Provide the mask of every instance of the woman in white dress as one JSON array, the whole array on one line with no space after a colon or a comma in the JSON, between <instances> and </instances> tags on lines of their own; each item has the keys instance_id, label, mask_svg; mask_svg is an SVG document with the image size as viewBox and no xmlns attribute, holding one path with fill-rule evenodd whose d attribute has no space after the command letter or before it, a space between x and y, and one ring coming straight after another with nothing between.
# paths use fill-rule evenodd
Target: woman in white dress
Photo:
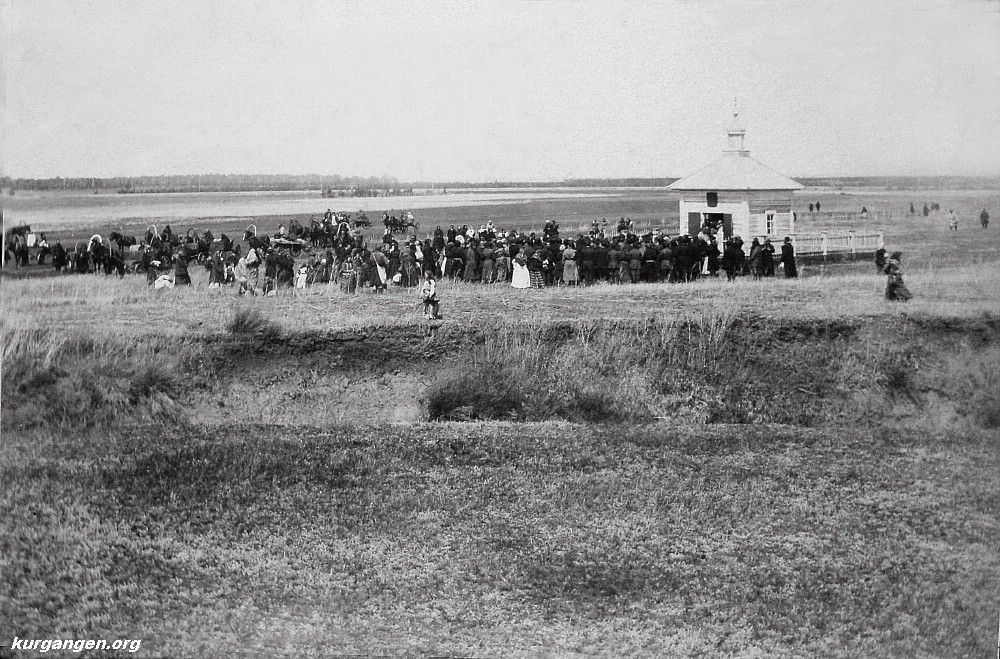
<instances>
[{"instance_id":1,"label":"woman in white dress","mask_svg":"<svg viewBox=\"0 0 1000 659\"><path fill-rule=\"evenodd\" d=\"M526 289L530 287L530 277L523 252L519 252L512 262L512 269L511 287L518 289Z\"/></svg>"}]
</instances>

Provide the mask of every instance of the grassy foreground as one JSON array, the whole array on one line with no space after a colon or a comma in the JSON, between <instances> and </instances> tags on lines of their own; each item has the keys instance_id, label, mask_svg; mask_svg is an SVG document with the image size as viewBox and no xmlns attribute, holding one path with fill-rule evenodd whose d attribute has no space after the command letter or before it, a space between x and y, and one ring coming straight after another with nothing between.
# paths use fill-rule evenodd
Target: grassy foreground
<instances>
[{"instance_id":1,"label":"grassy foreground","mask_svg":"<svg viewBox=\"0 0 1000 659\"><path fill-rule=\"evenodd\" d=\"M290 430L273 427L146 429L19 438L4 447L0 567L6 576L1 597L6 634L144 638L142 651L157 655L333 653L487 655L569 653L658 654L988 656L995 632L1000 560L997 550L1000 458L994 438L762 426L634 427L491 423Z\"/></svg>"},{"instance_id":2,"label":"grassy foreground","mask_svg":"<svg viewBox=\"0 0 1000 659\"><path fill-rule=\"evenodd\" d=\"M3 283L0 480L0 637L140 638L143 656L388 654L507 655L992 656L1000 592L1000 330L997 269L981 265L913 272L914 305L889 305L880 300L881 278L861 273L784 281L517 291L445 284L448 320L426 336L409 292L351 297L330 289L245 302L202 288L156 293L136 279L71 278ZM490 421L388 424L370 415L404 397L414 409L419 396L424 419L465 408Z\"/></svg>"}]
</instances>

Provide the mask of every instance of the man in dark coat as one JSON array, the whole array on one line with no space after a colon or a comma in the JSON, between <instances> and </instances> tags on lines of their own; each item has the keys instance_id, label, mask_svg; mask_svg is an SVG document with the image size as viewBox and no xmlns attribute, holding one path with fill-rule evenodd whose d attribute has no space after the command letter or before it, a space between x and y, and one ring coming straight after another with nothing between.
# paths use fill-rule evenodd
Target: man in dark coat
<instances>
[{"instance_id":1,"label":"man in dark coat","mask_svg":"<svg viewBox=\"0 0 1000 659\"><path fill-rule=\"evenodd\" d=\"M591 239L586 237L582 239L582 244L578 249L580 279L584 285L589 285L594 282L595 260L595 251L591 244Z\"/></svg>"},{"instance_id":2,"label":"man in dark coat","mask_svg":"<svg viewBox=\"0 0 1000 659\"><path fill-rule=\"evenodd\" d=\"M782 263L786 278L797 278L797 270L794 252L794 247L791 241L790 237L786 237L781 247L781 253L780 262Z\"/></svg>"},{"instance_id":3,"label":"man in dark coat","mask_svg":"<svg viewBox=\"0 0 1000 659\"><path fill-rule=\"evenodd\" d=\"M708 254L709 247L707 242L700 236L692 240L689 236L689 246L690 250L689 255L689 280L696 280L701 276L703 265Z\"/></svg>"},{"instance_id":4,"label":"man in dark coat","mask_svg":"<svg viewBox=\"0 0 1000 659\"><path fill-rule=\"evenodd\" d=\"M690 261L689 262L690 249L685 236L682 236L675 239L672 250L673 260L670 276L670 281L675 282L680 282L687 281L689 275Z\"/></svg>"},{"instance_id":5,"label":"man in dark coat","mask_svg":"<svg viewBox=\"0 0 1000 659\"><path fill-rule=\"evenodd\" d=\"M708 247L707 264L708 274L713 277L717 276L719 268L719 263L720 251L715 236L712 236L709 243Z\"/></svg>"},{"instance_id":6,"label":"man in dark coat","mask_svg":"<svg viewBox=\"0 0 1000 659\"><path fill-rule=\"evenodd\" d=\"M643 254L643 260L641 268L641 274L642 280L651 283L656 282L659 272L658 266L659 256L659 249L654 242L651 241L645 244Z\"/></svg>"},{"instance_id":7,"label":"man in dark coat","mask_svg":"<svg viewBox=\"0 0 1000 659\"><path fill-rule=\"evenodd\" d=\"M57 241L52 250L52 263L56 272L61 272L68 264L68 260L65 248L62 246L60 241Z\"/></svg>"},{"instance_id":8,"label":"man in dark coat","mask_svg":"<svg viewBox=\"0 0 1000 659\"><path fill-rule=\"evenodd\" d=\"M192 283L188 269L189 259L186 250L182 249L176 254L174 286L189 285Z\"/></svg>"},{"instance_id":9,"label":"man in dark coat","mask_svg":"<svg viewBox=\"0 0 1000 659\"><path fill-rule=\"evenodd\" d=\"M630 283L639 283L641 279L641 273L643 262L643 250L639 242L635 242L627 252L626 257L628 262L629 270Z\"/></svg>"},{"instance_id":10,"label":"man in dark coat","mask_svg":"<svg viewBox=\"0 0 1000 659\"><path fill-rule=\"evenodd\" d=\"M742 268L741 260L742 254L735 243L731 239L725 243L722 259L722 268L726 273L728 281L734 281L739 274Z\"/></svg>"},{"instance_id":11,"label":"man in dark coat","mask_svg":"<svg viewBox=\"0 0 1000 659\"><path fill-rule=\"evenodd\" d=\"M594 263L593 278L598 281L607 281L610 259L609 255L610 249L607 240L595 240L595 244L593 249Z\"/></svg>"}]
</instances>

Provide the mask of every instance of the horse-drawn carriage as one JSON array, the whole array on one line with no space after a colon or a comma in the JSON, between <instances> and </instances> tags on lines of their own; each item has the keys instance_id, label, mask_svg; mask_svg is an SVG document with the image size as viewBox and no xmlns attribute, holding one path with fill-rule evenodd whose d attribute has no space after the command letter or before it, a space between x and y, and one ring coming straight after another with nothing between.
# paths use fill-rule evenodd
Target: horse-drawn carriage
<instances>
[{"instance_id":1,"label":"horse-drawn carriage","mask_svg":"<svg viewBox=\"0 0 1000 659\"><path fill-rule=\"evenodd\" d=\"M274 248L287 249L291 251L293 255L298 255L307 245L307 241L303 239L273 238L271 244Z\"/></svg>"},{"instance_id":2,"label":"horse-drawn carriage","mask_svg":"<svg viewBox=\"0 0 1000 659\"><path fill-rule=\"evenodd\" d=\"M415 234L418 228L418 225L411 211L406 211L398 217L387 213L383 213L383 223L388 231L393 234L400 233L406 233L411 227Z\"/></svg>"}]
</instances>

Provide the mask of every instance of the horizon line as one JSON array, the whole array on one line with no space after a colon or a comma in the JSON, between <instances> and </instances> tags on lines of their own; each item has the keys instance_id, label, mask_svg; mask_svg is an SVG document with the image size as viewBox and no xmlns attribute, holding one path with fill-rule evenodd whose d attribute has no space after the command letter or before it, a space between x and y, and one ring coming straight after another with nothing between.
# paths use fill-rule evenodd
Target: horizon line
<instances>
[{"instance_id":1,"label":"horizon line","mask_svg":"<svg viewBox=\"0 0 1000 659\"><path fill-rule=\"evenodd\" d=\"M310 178L327 179L388 179L397 184L422 184L439 185L450 184L473 185L493 185L507 183L534 183L547 184L599 180L624 180L628 179L649 181L663 179L678 180L684 176L666 175L595 175L554 178L516 177L488 179L448 179L405 179L390 175L337 174L293 173L202 172L196 173L93 175L73 175L31 176L0 174L0 182L64 180L102 180L148 178L195 177L203 176L291 178L306 179ZM831 179L842 178L884 179L903 178L953 178L986 179L1000 178L1000 172L980 174L961 174L951 173L917 174L898 173L892 174L869 174L863 173L841 174L809 174L787 175L792 178L814 179L823 178Z\"/></svg>"}]
</instances>

